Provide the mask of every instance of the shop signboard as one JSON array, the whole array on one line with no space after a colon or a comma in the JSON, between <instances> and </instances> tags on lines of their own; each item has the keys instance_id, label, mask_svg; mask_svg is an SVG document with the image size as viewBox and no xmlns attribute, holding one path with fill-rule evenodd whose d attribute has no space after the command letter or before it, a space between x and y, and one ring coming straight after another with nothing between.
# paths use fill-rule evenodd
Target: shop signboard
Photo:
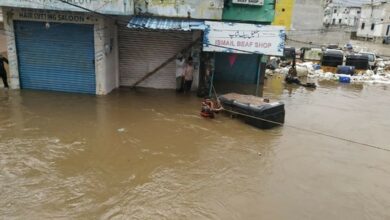
<instances>
[{"instance_id":1,"label":"shop signboard","mask_svg":"<svg viewBox=\"0 0 390 220\"><path fill-rule=\"evenodd\" d=\"M259 54L275 56L283 56L283 52L285 44L285 27L279 26L264 25L240 23L218 22L206 21L205 24L206 28L204 32L203 47L203 51L210 52L242 53L253 54Z\"/></svg>"}]
</instances>

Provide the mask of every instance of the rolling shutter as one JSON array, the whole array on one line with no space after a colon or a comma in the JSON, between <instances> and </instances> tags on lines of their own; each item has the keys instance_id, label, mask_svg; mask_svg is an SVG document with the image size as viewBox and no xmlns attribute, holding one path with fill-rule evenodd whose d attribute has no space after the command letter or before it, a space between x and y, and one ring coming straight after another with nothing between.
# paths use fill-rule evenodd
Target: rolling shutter
<instances>
[{"instance_id":1,"label":"rolling shutter","mask_svg":"<svg viewBox=\"0 0 390 220\"><path fill-rule=\"evenodd\" d=\"M192 32L180 32L166 31L162 32L142 30L133 30L126 27L121 27L119 30L119 60L120 82L120 86L130 86L143 77L147 73L153 70L174 55L187 46L192 42ZM170 89L175 88L175 62L171 62L166 66L155 74L140 84L139 86L144 87L163 89Z\"/></svg>"},{"instance_id":2,"label":"rolling shutter","mask_svg":"<svg viewBox=\"0 0 390 220\"><path fill-rule=\"evenodd\" d=\"M14 21L20 80L21 88L70 92L96 94L96 83L94 57L94 34L93 25L50 23L50 27L46 27L44 22L20 21Z\"/></svg>"}]
</instances>

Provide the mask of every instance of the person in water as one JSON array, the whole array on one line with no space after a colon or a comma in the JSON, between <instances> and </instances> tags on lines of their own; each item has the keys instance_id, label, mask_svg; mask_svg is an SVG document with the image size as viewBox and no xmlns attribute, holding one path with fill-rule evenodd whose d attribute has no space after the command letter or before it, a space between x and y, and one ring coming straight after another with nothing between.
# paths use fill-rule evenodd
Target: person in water
<instances>
[{"instance_id":1,"label":"person in water","mask_svg":"<svg viewBox=\"0 0 390 220\"><path fill-rule=\"evenodd\" d=\"M184 90L185 92L189 92L191 89L192 84L193 80L193 74L194 70L193 61L192 57L189 57L187 61L187 62L184 73Z\"/></svg>"},{"instance_id":2,"label":"person in water","mask_svg":"<svg viewBox=\"0 0 390 220\"><path fill-rule=\"evenodd\" d=\"M4 88L9 88L7 77L7 74L5 68L4 63L9 63L7 58L3 57L0 53L0 76L2 79L4 86Z\"/></svg>"},{"instance_id":3,"label":"person in water","mask_svg":"<svg viewBox=\"0 0 390 220\"><path fill-rule=\"evenodd\" d=\"M185 66L185 60L181 52L177 55L176 64L176 90L177 92L181 92L183 89L183 78Z\"/></svg>"}]
</instances>

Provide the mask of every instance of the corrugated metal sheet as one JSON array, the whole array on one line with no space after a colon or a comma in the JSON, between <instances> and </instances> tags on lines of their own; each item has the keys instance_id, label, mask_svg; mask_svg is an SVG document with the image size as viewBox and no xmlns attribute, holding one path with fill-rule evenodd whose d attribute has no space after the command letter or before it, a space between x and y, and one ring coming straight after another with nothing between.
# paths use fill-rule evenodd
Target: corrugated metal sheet
<instances>
[{"instance_id":1,"label":"corrugated metal sheet","mask_svg":"<svg viewBox=\"0 0 390 220\"><path fill-rule=\"evenodd\" d=\"M119 49L119 61L120 83L121 86L130 86L145 75L147 73L153 70L172 56L178 53L182 49L189 45L192 41L192 32L179 32L165 31L163 32L139 30L133 30L126 27L120 27L118 41ZM144 87L164 89L171 89L175 88L175 63L172 62L144 81L139 86Z\"/></svg>"},{"instance_id":2,"label":"corrugated metal sheet","mask_svg":"<svg viewBox=\"0 0 390 220\"><path fill-rule=\"evenodd\" d=\"M139 29L165 30L178 30L182 31L201 30L205 29L205 26L203 21L199 21L190 19L179 19L165 18L147 17L139 16L135 16L129 21L128 28Z\"/></svg>"},{"instance_id":3,"label":"corrugated metal sheet","mask_svg":"<svg viewBox=\"0 0 390 220\"><path fill-rule=\"evenodd\" d=\"M86 93L95 94L96 88L94 57L94 36L93 25L61 24L52 22L50 28L45 29L45 23L40 22L22 21L14 21L15 30L21 88L70 92Z\"/></svg>"}]
</instances>

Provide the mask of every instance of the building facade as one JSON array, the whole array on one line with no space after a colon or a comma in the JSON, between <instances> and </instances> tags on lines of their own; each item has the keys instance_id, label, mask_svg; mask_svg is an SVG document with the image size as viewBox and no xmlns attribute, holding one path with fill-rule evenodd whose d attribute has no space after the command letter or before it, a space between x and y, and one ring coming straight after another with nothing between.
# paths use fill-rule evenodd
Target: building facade
<instances>
[{"instance_id":1,"label":"building facade","mask_svg":"<svg viewBox=\"0 0 390 220\"><path fill-rule=\"evenodd\" d=\"M292 18L291 30L287 32L287 43L289 46L300 47L319 47L323 45L330 44L337 44L342 45L350 40L351 35L350 30L344 31L344 29L330 30L324 27L323 22L324 14L324 10L329 2L328 0L295 0Z\"/></svg>"},{"instance_id":2,"label":"building facade","mask_svg":"<svg viewBox=\"0 0 390 220\"><path fill-rule=\"evenodd\" d=\"M177 54L182 53L186 58L191 57L194 59L194 78L192 88L197 89L199 81L199 71L201 44L200 43L201 31L199 27L203 20L221 20L223 11L224 0L207 0L203 1L193 0L185 0L181 1L171 0L164 1L156 0L147 1L139 0L134 0L134 8L136 16L131 18L128 25L120 24L118 30L119 54L119 86L136 86L159 89L174 89L176 85L175 71L176 67L175 62L166 62L174 59ZM151 73L153 74L141 81L138 80ZM158 68L158 72L153 72Z\"/></svg>"},{"instance_id":3,"label":"building facade","mask_svg":"<svg viewBox=\"0 0 390 220\"><path fill-rule=\"evenodd\" d=\"M10 86L14 89L22 88L27 89L49 90L67 92L72 92L104 95L119 86L117 29L115 24L116 20L104 15L132 15L133 7L129 0L120 0L120 4L108 3L101 1L83 1L77 6L59 1L55 1L45 4L38 0L32 1L22 0L20 1L1 1L4 18L4 30L6 34L9 63ZM98 14L86 12L85 8L91 10L99 8Z\"/></svg>"},{"instance_id":4,"label":"building facade","mask_svg":"<svg viewBox=\"0 0 390 220\"><path fill-rule=\"evenodd\" d=\"M377 42L382 42L384 37L390 36L390 2L378 2L376 3L363 5L362 10L361 17L359 21L359 24L357 32L357 36L360 38L370 40Z\"/></svg>"},{"instance_id":5,"label":"building facade","mask_svg":"<svg viewBox=\"0 0 390 220\"><path fill-rule=\"evenodd\" d=\"M275 14L275 0L226 0L223 10L223 20L227 21L252 22L262 23L266 24L270 24L273 22Z\"/></svg>"},{"instance_id":6,"label":"building facade","mask_svg":"<svg viewBox=\"0 0 390 220\"><path fill-rule=\"evenodd\" d=\"M324 17L323 22L324 26L328 27L331 26L344 26L348 27L357 28L361 14L361 9L360 7L350 6L344 6L336 4L330 4L325 8L324 13Z\"/></svg>"},{"instance_id":7,"label":"building facade","mask_svg":"<svg viewBox=\"0 0 390 220\"><path fill-rule=\"evenodd\" d=\"M287 30L291 30L292 20L293 11L295 0L275 0L275 15L274 19L272 23L273 25L277 25L286 27Z\"/></svg>"},{"instance_id":8,"label":"building facade","mask_svg":"<svg viewBox=\"0 0 390 220\"><path fill-rule=\"evenodd\" d=\"M161 89L175 89L175 56L180 53L193 58L195 66L193 89L199 85L202 51L202 38L205 21L210 20L218 21L225 20L232 22L244 22L269 25L274 20L274 0L243 1L231 0L207 0L203 1L193 0L152 0L148 1L136 0L118 0L114 1L96 0L70 1L51 1L42 3L41 0L4 0L0 3L4 16L4 29L7 40L7 51L10 62L10 86L14 89L33 89L83 93L103 95L120 86L136 86ZM237 65L242 63L254 70L249 74L258 75L259 57L255 55L237 56ZM221 62L215 65L227 65L224 60L228 55L220 53Z\"/></svg>"},{"instance_id":9,"label":"building facade","mask_svg":"<svg viewBox=\"0 0 390 220\"><path fill-rule=\"evenodd\" d=\"M197 0L183 0L179 1L175 0L151 0L147 1L143 0L134 0L134 7L135 14L139 15L167 17L185 18L202 19L206 19L219 20L222 18L222 14L224 6L224 0L205 0L201 1Z\"/></svg>"}]
</instances>

